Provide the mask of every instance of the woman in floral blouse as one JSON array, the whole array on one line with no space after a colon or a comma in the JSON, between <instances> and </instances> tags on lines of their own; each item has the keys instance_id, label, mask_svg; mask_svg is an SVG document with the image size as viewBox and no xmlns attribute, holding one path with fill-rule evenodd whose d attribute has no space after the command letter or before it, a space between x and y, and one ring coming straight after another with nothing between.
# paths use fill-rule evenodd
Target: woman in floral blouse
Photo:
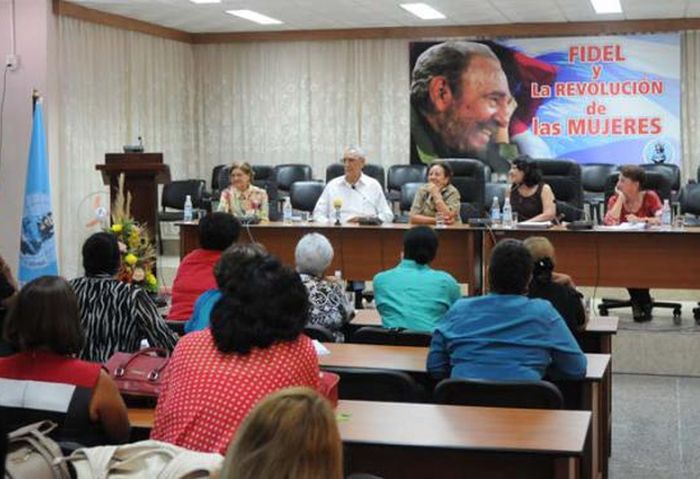
<instances>
[{"instance_id":1,"label":"woman in floral blouse","mask_svg":"<svg viewBox=\"0 0 700 479\"><path fill-rule=\"evenodd\" d=\"M352 305L347 300L341 282L325 279L323 275L333 259L334 252L330 243L326 237L317 233L311 233L304 236L297 245L295 252L296 267L309 294L310 310L308 323L325 327L333 334L336 342L344 342L344 336L341 329L349 320L352 312Z\"/></svg>"},{"instance_id":2,"label":"woman in floral blouse","mask_svg":"<svg viewBox=\"0 0 700 479\"><path fill-rule=\"evenodd\" d=\"M257 187L252 184L253 176L253 171L251 167L247 162L235 163L231 166L230 173L230 177L231 185L222 191L219 202L218 211L230 213L237 217L251 216L255 216L262 220L266 221L269 219L268 210L268 196L264 189Z\"/></svg>"}]
</instances>

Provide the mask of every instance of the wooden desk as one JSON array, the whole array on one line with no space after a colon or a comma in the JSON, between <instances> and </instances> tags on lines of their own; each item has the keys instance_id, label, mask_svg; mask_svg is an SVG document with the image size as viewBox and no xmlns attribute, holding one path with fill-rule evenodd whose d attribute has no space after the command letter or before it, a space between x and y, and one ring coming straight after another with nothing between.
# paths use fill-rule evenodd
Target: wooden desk
<instances>
[{"instance_id":1,"label":"wooden desk","mask_svg":"<svg viewBox=\"0 0 700 479\"><path fill-rule=\"evenodd\" d=\"M591 353L612 354L612 335L617 334L619 319L613 316L592 316L589 320L584 331L575 334L584 352ZM612 420L612 355L608 371L604 374L600 388L601 402L608 409L600 412L607 438L605 442L606 448L605 455L610 458L611 452ZM350 326L354 330L364 326L381 326L381 317L376 309L357 310Z\"/></svg>"},{"instance_id":2,"label":"wooden desk","mask_svg":"<svg viewBox=\"0 0 700 479\"><path fill-rule=\"evenodd\" d=\"M545 236L551 241L556 251L557 269L572 276L578 285L615 287L700 289L700 255L696 254L700 246L700 227L689 227L681 231L650 230L641 232L592 230L584 231L570 231L561 226L545 230L494 229L493 234L485 233L483 237L484 272L495 241L505 238L524 239L531 236Z\"/></svg>"},{"instance_id":3,"label":"wooden desk","mask_svg":"<svg viewBox=\"0 0 700 479\"><path fill-rule=\"evenodd\" d=\"M575 335L582 345L583 352L594 353L611 354L611 336L617 333L619 320L616 316L592 316L588 322L584 331ZM356 311L355 315L350 324L355 328L369 326L382 327L381 318L377 309L361 309Z\"/></svg>"},{"instance_id":4,"label":"wooden desk","mask_svg":"<svg viewBox=\"0 0 700 479\"><path fill-rule=\"evenodd\" d=\"M375 274L395 266L400 260L403 244L403 235L412 225L400 224L385 224L378 226L347 225L339 226L311 223L299 223L287 224L275 222L250 226L250 236L243 229L240 241L255 241L261 243L272 253L279 257L284 263L293 266L295 246L301 237L309 232L317 232L326 236L334 247L335 256L328 271L341 270L344 278L356 280L371 280ZM480 230L464 225L456 225L434 230L438 233L440 245L437 256L432 264L434 268L448 271L461 283L468 283L471 291L475 291L481 283L481 260L480 256L481 244ZM176 223L180 228L180 247L181 257L199 246L198 235L198 223Z\"/></svg>"},{"instance_id":5,"label":"wooden desk","mask_svg":"<svg viewBox=\"0 0 700 479\"><path fill-rule=\"evenodd\" d=\"M584 459L581 464L581 478L597 478L598 471L607 478L609 415L610 407L605 401L609 401L611 397L602 393L605 378L609 372L610 354L586 354L588 363L586 377L583 381L554 380L564 396L566 408L571 409L588 411L592 413L593 426L588 440ZM321 367L379 368L403 371L419 378L427 377L426 366L428 348L416 347L331 343L323 343L332 354L318 357Z\"/></svg>"},{"instance_id":6,"label":"wooden desk","mask_svg":"<svg viewBox=\"0 0 700 479\"><path fill-rule=\"evenodd\" d=\"M587 411L557 411L450 406L340 400L337 410L340 419L338 425L345 448L348 470L372 473L387 478L422 478L436 476L442 478L485 477L483 472L488 471L488 478L575 478L584 448L591 417ZM129 416L132 426L150 428L153 421L153 410L129 409Z\"/></svg>"},{"instance_id":7,"label":"wooden desk","mask_svg":"<svg viewBox=\"0 0 700 479\"><path fill-rule=\"evenodd\" d=\"M422 347L375 345L340 343L322 343L332 354L319 356L319 366L370 368L378 368L424 374L426 373L426 362L429 348ZM610 360L610 354L586 354L588 363L585 381L601 381L608 367Z\"/></svg>"}]
</instances>

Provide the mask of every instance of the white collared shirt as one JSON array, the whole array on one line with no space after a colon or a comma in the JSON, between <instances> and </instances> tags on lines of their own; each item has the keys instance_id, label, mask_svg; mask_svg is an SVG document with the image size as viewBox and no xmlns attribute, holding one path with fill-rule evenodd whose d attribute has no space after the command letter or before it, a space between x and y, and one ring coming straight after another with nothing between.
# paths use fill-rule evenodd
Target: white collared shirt
<instances>
[{"instance_id":1,"label":"white collared shirt","mask_svg":"<svg viewBox=\"0 0 700 479\"><path fill-rule=\"evenodd\" d=\"M384 195L383 189L377 180L363 173L354 185L349 184L344 175L333 179L327 183L313 211L314 221L323 222L335 221L335 211L333 207L334 200L338 199L342 201L342 206L340 212L340 221L345 224L349 218L361 216L377 216L384 222L393 222L393 214Z\"/></svg>"}]
</instances>

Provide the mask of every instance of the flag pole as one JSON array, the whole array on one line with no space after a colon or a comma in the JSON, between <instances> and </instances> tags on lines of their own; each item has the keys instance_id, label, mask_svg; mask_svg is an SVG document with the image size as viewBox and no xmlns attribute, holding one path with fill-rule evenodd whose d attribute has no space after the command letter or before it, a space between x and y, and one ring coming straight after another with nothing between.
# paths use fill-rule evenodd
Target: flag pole
<instances>
[{"instance_id":1,"label":"flag pole","mask_svg":"<svg viewBox=\"0 0 700 479\"><path fill-rule=\"evenodd\" d=\"M40 96L39 91L36 89L32 89L32 113L34 113L36 106L36 102L39 100Z\"/></svg>"}]
</instances>

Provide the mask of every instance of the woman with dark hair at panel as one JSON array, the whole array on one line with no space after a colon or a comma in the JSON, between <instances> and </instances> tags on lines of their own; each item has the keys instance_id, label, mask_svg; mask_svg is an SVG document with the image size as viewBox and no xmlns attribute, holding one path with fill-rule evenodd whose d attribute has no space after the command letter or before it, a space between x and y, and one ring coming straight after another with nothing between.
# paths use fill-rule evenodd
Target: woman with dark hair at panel
<instances>
[{"instance_id":1,"label":"woman with dark hair at panel","mask_svg":"<svg viewBox=\"0 0 700 479\"><path fill-rule=\"evenodd\" d=\"M196 300L191 318L185 325L185 333L206 329L210 324L211 313L222 296L222 290L229 284L239 280L239 273L249 262L258 260L268 254L263 246L257 243L251 244L235 244L226 249L214 267L214 273L217 287L206 291Z\"/></svg>"},{"instance_id":2,"label":"woman with dark hair at panel","mask_svg":"<svg viewBox=\"0 0 700 479\"><path fill-rule=\"evenodd\" d=\"M246 418L233 439L226 455L220 479L341 479L343 475L342 445L335 416L329 402L315 391L307 388L289 388L271 394L261 401Z\"/></svg>"},{"instance_id":3,"label":"woman with dark hair at panel","mask_svg":"<svg viewBox=\"0 0 700 479\"><path fill-rule=\"evenodd\" d=\"M302 237L295 248L295 258L296 268L308 292L311 309L310 308L309 324L325 327L333 334L336 342L343 342L345 338L341 328L350 320L353 311L352 303L347 300L341 282L325 279L324 274L333 259L334 251L330 241L324 236L318 233L309 233Z\"/></svg>"},{"instance_id":4,"label":"woman with dark hair at panel","mask_svg":"<svg viewBox=\"0 0 700 479\"><path fill-rule=\"evenodd\" d=\"M116 237L108 233L95 233L87 239L83 245L82 252L85 276L71 280L70 284L75 292L80 308L81 327L85 336L85 343L79 355L81 359L104 363L116 352L134 352L140 349L142 339L146 339L151 346L172 350L178 338L171 331L159 313L154 303L145 291L138 286L119 281L116 277L120 264L120 252Z\"/></svg>"},{"instance_id":5,"label":"woman with dark hair at panel","mask_svg":"<svg viewBox=\"0 0 700 479\"><path fill-rule=\"evenodd\" d=\"M587 319L585 310L582 300L583 296L579 293L568 275L554 272L556 261L554 247L546 237L530 237L523 241L525 246L530 252L533 259L533 278L529 285L528 296L532 298L540 298L549 301L565 320L572 332L581 331L584 327Z\"/></svg>"},{"instance_id":6,"label":"woman with dark hair at panel","mask_svg":"<svg viewBox=\"0 0 700 479\"><path fill-rule=\"evenodd\" d=\"M195 302L199 296L207 290L215 288L216 284L213 270L223 251L237 241L240 233L240 222L234 217L225 213L215 212L207 215L199 220L199 239L200 247L187 254L182 260L177 270L172 289L172 302L167 320L187 321L191 318Z\"/></svg>"},{"instance_id":7,"label":"woman with dark hair at panel","mask_svg":"<svg viewBox=\"0 0 700 479\"><path fill-rule=\"evenodd\" d=\"M53 435L56 440L76 442L85 446L127 441L129 436L129 423L126 408L115 384L100 365L73 358L81 349L83 340L81 332L76 298L70 286L62 277L44 276L27 283L14 300L6 319L4 336L18 352L0 360L0 416L4 417L6 429L11 430L48 418L60 426Z\"/></svg>"},{"instance_id":8,"label":"woman with dark hair at panel","mask_svg":"<svg viewBox=\"0 0 700 479\"><path fill-rule=\"evenodd\" d=\"M509 173L509 179L511 183L511 189L507 190L513 213L517 213L517 221L550 221L555 219L556 213L556 206L554 194L550 186L542 181L542 175L540 169L529 157L524 155L513 160Z\"/></svg>"},{"instance_id":9,"label":"woman with dark hair at panel","mask_svg":"<svg viewBox=\"0 0 700 479\"><path fill-rule=\"evenodd\" d=\"M377 274L373 280L375 300L384 327L393 328L404 328L414 330L432 332L438 322L453 303L459 299L461 295L459 284L448 272L431 269L430 264L436 255L438 247L438 238L434 230L426 226L419 226L408 230L404 235L403 259L396 267Z\"/></svg>"},{"instance_id":10,"label":"woman with dark hair at panel","mask_svg":"<svg viewBox=\"0 0 700 479\"><path fill-rule=\"evenodd\" d=\"M246 162L232 164L230 171L230 186L223 190L221 194L218 207L218 211L228 213L238 217L254 216L265 222L270 218L268 212L269 208L267 191L252 184L254 173L251 166Z\"/></svg>"},{"instance_id":11,"label":"woman with dark hair at panel","mask_svg":"<svg viewBox=\"0 0 700 479\"><path fill-rule=\"evenodd\" d=\"M173 352L158 401L151 438L168 442L198 451L225 453L230 439L253 406L271 392L290 386L306 386L319 389L319 369L318 360L311 340L302 333L308 318L309 303L306 290L297 273L270 256L263 256L250 261L242 267L229 265L236 272L222 288L223 295L212 311L210 328L184 335ZM221 263L228 258L224 254Z\"/></svg>"},{"instance_id":12,"label":"woman with dark hair at panel","mask_svg":"<svg viewBox=\"0 0 700 479\"><path fill-rule=\"evenodd\" d=\"M586 358L563 319L549 302L541 299L531 299L526 296L533 269L533 260L527 248L519 240L505 239L498 242L491 255L488 274L491 291L488 295L460 299L450 309L434 331L427 362L427 370L435 378L442 379L447 377L507 381L539 381L549 369L553 374L566 378L581 378L585 376L587 364Z\"/></svg>"},{"instance_id":13,"label":"woman with dark hair at panel","mask_svg":"<svg viewBox=\"0 0 700 479\"><path fill-rule=\"evenodd\" d=\"M604 225L615 225L626 222L631 223L645 223L658 226L663 205L656 192L642 189L646 176L645 170L637 165L625 165L620 168L619 177L615 189L615 193L609 198L607 208L603 221ZM633 319L638 322L650 321L652 317L652 300L648 289L634 288L628 288L633 310Z\"/></svg>"},{"instance_id":14,"label":"woman with dark hair at panel","mask_svg":"<svg viewBox=\"0 0 700 479\"><path fill-rule=\"evenodd\" d=\"M410 222L414 224L436 224L436 218L439 214L446 225L461 223L460 210L460 193L451 183L453 173L449 164L439 160L431 163L428 169L428 182L417 191L410 211Z\"/></svg>"}]
</instances>

